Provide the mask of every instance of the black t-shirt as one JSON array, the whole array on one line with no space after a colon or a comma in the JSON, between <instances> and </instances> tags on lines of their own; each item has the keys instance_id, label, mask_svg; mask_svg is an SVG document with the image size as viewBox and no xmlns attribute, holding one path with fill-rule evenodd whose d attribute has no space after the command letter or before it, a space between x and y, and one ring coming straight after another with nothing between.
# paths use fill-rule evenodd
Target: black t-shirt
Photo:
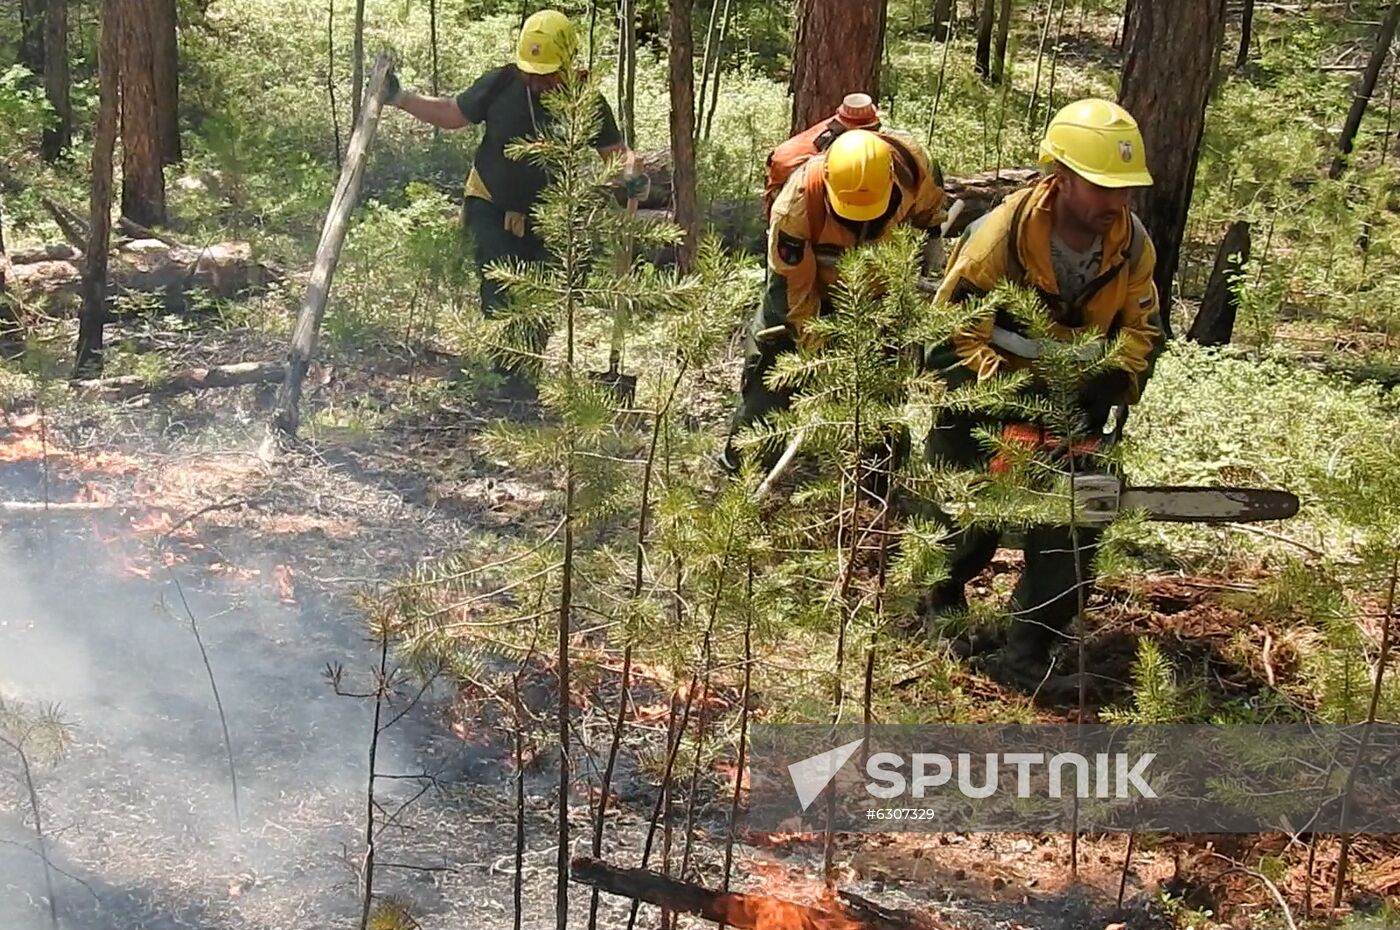
<instances>
[{"instance_id":1,"label":"black t-shirt","mask_svg":"<svg viewBox=\"0 0 1400 930\"><path fill-rule=\"evenodd\" d=\"M513 64L486 73L455 99L467 121L484 124L485 132L475 160L475 166L495 202L506 210L527 212L550 179L542 167L527 161L514 161L506 156L505 149L515 142L538 138L553 119L538 95L530 91L522 76ZM623 142L613 113L606 100L599 95L600 127L591 144L596 148L607 148Z\"/></svg>"}]
</instances>

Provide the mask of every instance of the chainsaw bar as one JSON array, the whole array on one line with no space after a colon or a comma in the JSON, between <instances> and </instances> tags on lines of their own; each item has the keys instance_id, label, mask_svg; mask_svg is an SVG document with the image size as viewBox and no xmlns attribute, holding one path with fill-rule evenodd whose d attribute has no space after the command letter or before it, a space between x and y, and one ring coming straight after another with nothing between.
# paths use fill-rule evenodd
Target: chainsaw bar
<instances>
[{"instance_id":1,"label":"chainsaw bar","mask_svg":"<svg viewBox=\"0 0 1400 930\"><path fill-rule=\"evenodd\" d=\"M1149 518L1157 521L1210 524L1259 522L1289 519L1298 513L1300 500L1291 493L1267 489L1245 488L1165 487L1125 487L1114 477L1095 474L1076 476L1074 486L1079 521L1088 524L1107 524L1126 512L1145 512Z\"/></svg>"}]
</instances>

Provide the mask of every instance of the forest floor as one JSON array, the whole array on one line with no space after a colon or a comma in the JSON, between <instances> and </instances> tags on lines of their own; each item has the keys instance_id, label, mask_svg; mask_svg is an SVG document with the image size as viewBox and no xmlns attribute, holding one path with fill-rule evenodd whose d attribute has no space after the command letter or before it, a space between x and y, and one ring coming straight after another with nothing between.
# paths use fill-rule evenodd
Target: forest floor
<instances>
[{"instance_id":1,"label":"forest floor","mask_svg":"<svg viewBox=\"0 0 1400 930\"><path fill-rule=\"evenodd\" d=\"M343 690L370 690L378 651L365 633L366 607L386 585L446 552L468 549L484 558L514 539L541 537L553 523L543 488L480 453L474 434L494 416L532 416L528 406L447 405L383 419L371 428L314 428L306 442L272 466L257 457L270 391L242 388L126 405L66 401L7 415L0 427L0 496L20 501L89 502L96 510L7 516L0 565L10 610L0 628L0 671L7 701L61 705L75 736L68 758L37 766L36 779L65 927L271 928L348 925L357 914L372 701L336 695L325 670L343 666ZM1284 852L1285 838L1142 839L1124 873L1125 836L1088 837L1081 844L1078 883L1070 881L1068 841L1051 835L903 835L844 837L838 857L842 886L887 904L918 908L949 929L1170 927L1181 909L1230 913L1238 921L1273 905L1263 887L1229 871L1231 863ZM408 713L382 737L376 771L413 777L378 782L378 801L386 812L408 802L381 837L378 893L400 898L423 928L507 924L512 914L515 789L509 732L467 714L459 694L435 685L415 704L406 682L389 708ZM1227 599L1249 580L1165 575L1103 595L1114 603L1097 668L1110 699L1128 689L1131 631L1152 631L1179 654L1216 655L1220 689L1236 694L1291 671L1287 654L1269 655L1266 628L1253 627L1264 651L1257 665L1242 665L1223 647L1248 620ZM735 885L798 898L815 894L823 849L819 836L769 834L737 837ZM524 927L551 925L554 870L553 768L547 757L527 767ZM608 831L604 857L624 866L638 861L657 790L640 761L660 741L664 725L639 719L614 788L619 812ZM312 422L340 396L385 399L416 378L451 377L451 361L384 355L356 368L314 370L307 402ZM9 814L3 820L1 919L8 928L47 926L32 822ZM720 884L729 800L728 788L705 794L695 814L694 874ZM595 777L618 682L604 675L581 700L582 782ZM1400 882L1394 849L1363 843L1356 852L1378 896ZM226 747L190 616L196 620L227 718L239 791L239 819L232 814ZM189 361L277 356L251 335L240 344L184 346L174 354ZM979 583L983 592L1006 585L1018 559L1004 551ZM571 812L577 853L587 851L589 807L581 791ZM968 672L961 685L988 702L1011 699L997 684ZM603 897L603 926L621 926L628 904ZM574 888L575 914L587 913L587 890Z\"/></svg>"}]
</instances>

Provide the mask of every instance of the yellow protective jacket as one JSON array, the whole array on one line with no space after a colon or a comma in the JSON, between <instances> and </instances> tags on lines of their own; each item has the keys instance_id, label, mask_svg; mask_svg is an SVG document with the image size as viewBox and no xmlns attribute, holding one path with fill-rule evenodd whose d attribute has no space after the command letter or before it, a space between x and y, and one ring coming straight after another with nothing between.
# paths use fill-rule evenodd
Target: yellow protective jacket
<instances>
[{"instance_id":1,"label":"yellow protective jacket","mask_svg":"<svg viewBox=\"0 0 1400 930\"><path fill-rule=\"evenodd\" d=\"M774 204L768 234L768 264L770 276L778 276L786 286L786 309L786 321L800 339L805 323L819 314L822 303L837 278L836 264L843 252L857 244L884 239L902 222L920 229L936 228L945 218L943 179L937 166L917 143L904 136L881 135L895 146L895 180L900 201L886 217L853 227L835 216L825 197L823 178L826 154L816 155L799 167L788 179Z\"/></svg>"},{"instance_id":2,"label":"yellow protective jacket","mask_svg":"<svg viewBox=\"0 0 1400 930\"><path fill-rule=\"evenodd\" d=\"M1104 237L1100 274L1073 304L1060 300L1051 255L1051 236L1057 181L1053 176L1024 191L1017 192L967 230L951 254L936 300L949 303L988 293L1005 279L1039 290L1055 321L1051 331L1061 339L1093 329L1111 338L1121 333L1126 341L1119 362L1129 375L1126 402L1137 401L1153 359L1163 345L1158 294L1154 282L1155 250L1138 217L1125 209L1119 220ZM955 334L952 341L958 360L981 380L992 376L1004 367L1011 371L1029 363L991 344L995 319L990 315L973 328Z\"/></svg>"}]
</instances>

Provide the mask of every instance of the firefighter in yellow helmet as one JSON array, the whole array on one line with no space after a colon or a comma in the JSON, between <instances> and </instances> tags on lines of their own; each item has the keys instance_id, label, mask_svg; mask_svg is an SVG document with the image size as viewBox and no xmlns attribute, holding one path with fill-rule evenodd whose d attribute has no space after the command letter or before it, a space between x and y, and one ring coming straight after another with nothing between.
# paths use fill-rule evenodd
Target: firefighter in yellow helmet
<instances>
[{"instance_id":1,"label":"firefighter in yellow helmet","mask_svg":"<svg viewBox=\"0 0 1400 930\"><path fill-rule=\"evenodd\" d=\"M506 293L482 273L487 265L505 258L534 263L547 259L547 249L533 228L530 210L549 181L546 171L535 163L509 158L505 151L515 142L537 138L554 117L543 104L543 96L561 83L563 70L574 66L578 42L573 24L562 12L545 9L530 16L524 23L518 39L515 61L487 72L457 97L429 97L402 90L394 73L390 72L388 102L422 121L443 129L458 129L481 123L485 130L465 186L464 222L471 234L481 283L481 306L487 317L497 314L506 304ZM647 181L625 143L609 104L598 96L599 128L591 143L602 155L621 154L624 160L624 177L629 196L644 196ZM531 386L515 372L502 371L510 388L529 394ZM529 341L542 350L547 332L530 332Z\"/></svg>"},{"instance_id":2,"label":"firefighter in yellow helmet","mask_svg":"<svg viewBox=\"0 0 1400 930\"><path fill-rule=\"evenodd\" d=\"M1125 344L1114 370L1085 380L1077 392L1089 435L1101 435L1113 413L1137 401L1162 342L1159 297L1154 282L1155 251L1147 231L1128 205L1132 190L1152 185L1142 137L1135 119L1115 102L1087 98L1067 105L1052 119L1039 151L1046 173L1039 183L1012 196L969 227L953 250L936 300L957 303L989 292L1001 282L1010 280L1038 291L1050 316L1055 337L1067 339L1083 334L1122 335ZM1082 565L1076 567L1067 527L1036 527L1027 532L1025 571L1010 600L1013 616L1007 659L1021 668L1043 658L1077 611L1076 578L1089 580L1097 534L1081 528ZM1031 343L1006 314L995 314L930 352L927 360L953 387L1027 365ZM998 532L973 529L956 533L950 544L950 579L931 593L929 606L936 614L966 608L965 585L989 563L998 543ZM985 466L990 453L976 440L974 430L1005 425L947 413L931 430L925 448L930 461L962 467Z\"/></svg>"},{"instance_id":3,"label":"firefighter in yellow helmet","mask_svg":"<svg viewBox=\"0 0 1400 930\"><path fill-rule=\"evenodd\" d=\"M837 277L837 264L844 251L854 246L883 239L902 223L924 230L936 230L945 218L943 180L939 169L920 146L907 136L854 129L841 133L822 154L816 154L790 174L774 203L768 231L766 291L752 325L741 383L741 399L719 464L734 473L742 466L733 440L740 430L789 405L791 394L766 385L766 376L782 353L812 347L804 332L807 323L822 312Z\"/></svg>"}]
</instances>

